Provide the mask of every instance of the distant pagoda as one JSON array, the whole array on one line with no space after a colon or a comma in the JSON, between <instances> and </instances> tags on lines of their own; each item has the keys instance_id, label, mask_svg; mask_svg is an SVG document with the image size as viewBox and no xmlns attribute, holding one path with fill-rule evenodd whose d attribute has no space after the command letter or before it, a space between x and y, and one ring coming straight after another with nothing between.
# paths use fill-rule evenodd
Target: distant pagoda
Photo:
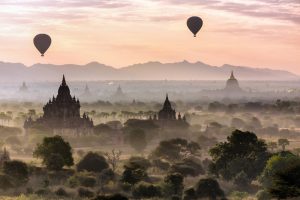
<instances>
[{"instance_id":1,"label":"distant pagoda","mask_svg":"<svg viewBox=\"0 0 300 200\"><path fill-rule=\"evenodd\" d=\"M54 134L67 134L71 133L76 134L87 134L93 132L93 121L84 113L82 117L80 115L80 104L79 100L71 96L69 87L66 83L65 76L63 76L62 82L58 90L58 94L56 98L54 96L49 101L43 108L44 114L43 116L34 121L30 118L25 121L24 126L25 129L40 127L48 128L53 130Z\"/></svg>"},{"instance_id":2,"label":"distant pagoda","mask_svg":"<svg viewBox=\"0 0 300 200\"><path fill-rule=\"evenodd\" d=\"M87 84L86 84L83 95L81 96L90 96L91 94L90 90Z\"/></svg>"},{"instance_id":3,"label":"distant pagoda","mask_svg":"<svg viewBox=\"0 0 300 200\"><path fill-rule=\"evenodd\" d=\"M27 92L28 90L28 88L25 82L24 81L19 89L20 92Z\"/></svg>"},{"instance_id":4,"label":"distant pagoda","mask_svg":"<svg viewBox=\"0 0 300 200\"><path fill-rule=\"evenodd\" d=\"M129 100L128 96L124 93L120 85L119 85L115 93L110 97L111 101L115 102L119 102L120 100L120 102L127 101Z\"/></svg>"},{"instance_id":5,"label":"distant pagoda","mask_svg":"<svg viewBox=\"0 0 300 200\"><path fill-rule=\"evenodd\" d=\"M154 115L153 119L155 120L164 121L172 121L176 120L181 121L186 121L185 116L182 117L180 113L176 117L176 113L175 109L173 109L170 101L169 100L168 94L167 93L165 101L163 105L163 107L158 113L158 118L157 115Z\"/></svg>"},{"instance_id":6,"label":"distant pagoda","mask_svg":"<svg viewBox=\"0 0 300 200\"><path fill-rule=\"evenodd\" d=\"M231 73L230 77L227 81L226 83L226 87L224 89L225 91L232 92L241 92L242 90L239 85L238 81L235 77L233 71L231 71Z\"/></svg>"}]
</instances>

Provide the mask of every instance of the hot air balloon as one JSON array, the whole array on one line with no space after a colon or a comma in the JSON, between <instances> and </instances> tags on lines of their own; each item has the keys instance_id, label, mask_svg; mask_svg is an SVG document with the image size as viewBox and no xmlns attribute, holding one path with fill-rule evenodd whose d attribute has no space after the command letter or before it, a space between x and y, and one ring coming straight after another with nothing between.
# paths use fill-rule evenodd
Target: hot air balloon
<instances>
[{"instance_id":1,"label":"hot air balloon","mask_svg":"<svg viewBox=\"0 0 300 200\"><path fill-rule=\"evenodd\" d=\"M187 21L187 25L189 29L194 35L195 38L196 36L196 35L202 27L203 26L203 22L201 18L196 16L192 16L194 17L190 17Z\"/></svg>"},{"instance_id":2,"label":"hot air balloon","mask_svg":"<svg viewBox=\"0 0 300 200\"><path fill-rule=\"evenodd\" d=\"M41 54L41 56L44 56L45 53L50 46L51 44L51 39L49 35L45 34L39 34L35 36L33 41L35 46L37 49Z\"/></svg>"}]
</instances>

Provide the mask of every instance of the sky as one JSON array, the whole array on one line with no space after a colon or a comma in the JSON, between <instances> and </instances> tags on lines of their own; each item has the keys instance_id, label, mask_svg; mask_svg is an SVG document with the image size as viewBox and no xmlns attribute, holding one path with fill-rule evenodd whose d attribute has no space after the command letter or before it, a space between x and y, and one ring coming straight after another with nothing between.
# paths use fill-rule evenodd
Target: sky
<instances>
[{"instance_id":1,"label":"sky","mask_svg":"<svg viewBox=\"0 0 300 200\"><path fill-rule=\"evenodd\" d=\"M217 66L225 64L287 70L295 73L300 74L300 0L163 0L0 0L0 60L7 62L20 62L29 66L35 63L71 64L84 64L95 61L118 68L133 64L151 61L174 62L185 60L192 62L200 61ZM42 59L33 44L33 37L39 33L48 33L52 39L52 45ZM191 16L198 16L203 19L204 25L195 39L186 26L186 20Z\"/></svg>"}]
</instances>

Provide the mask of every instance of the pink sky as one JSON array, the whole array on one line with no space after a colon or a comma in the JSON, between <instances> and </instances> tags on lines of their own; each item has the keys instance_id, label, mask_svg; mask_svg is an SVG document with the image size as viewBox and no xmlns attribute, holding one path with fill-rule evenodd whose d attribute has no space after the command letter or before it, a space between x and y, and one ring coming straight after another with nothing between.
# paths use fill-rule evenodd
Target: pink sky
<instances>
[{"instance_id":1,"label":"pink sky","mask_svg":"<svg viewBox=\"0 0 300 200\"><path fill-rule=\"evenodd\" d=\"M36 63L43 63L64 64L68 63L83 64L94 61L117 67L121 67L132 64L151 61L172 62L187 60L192 62L199 61L214 65L228 64L289 70L300 75L300 0L182 0L63 0L1 0L0 28L0 60L10 62L20 62L29 65ZM39 33L48 33L52 38L53 42L45 57L41 58L32 43L33 37ZM193 37L186 27L186 19L194 15L201 16L205 24L197 38Z\"/></svg>"}]
</instances>

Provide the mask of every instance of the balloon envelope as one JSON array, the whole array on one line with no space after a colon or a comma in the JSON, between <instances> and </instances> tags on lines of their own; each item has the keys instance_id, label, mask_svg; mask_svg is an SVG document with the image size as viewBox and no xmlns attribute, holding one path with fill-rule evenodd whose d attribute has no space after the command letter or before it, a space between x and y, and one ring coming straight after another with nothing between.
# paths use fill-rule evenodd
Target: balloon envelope
<instances>
[{"instance_id":1,"label":"balloon envelope","mask_svg":"<svg viewBox=\"0 0 300 200\"><path fill-rule=\"evenodd\" d=\"M45 34L39 34L35 36L33 41L35 46L41 54L41 56L44 56L44 53L47 51L51 44L51 39L49 35Z\"/></svg>"},{"instance_id":2,"label":"balloon envelope","mask_svg":"<svg viewBox=\"0 0 300 200\"><path fill-rule=\"evenodd\" d=\"M196 36L196 35L202 27L203 26L203 22L201 18L196 16L192 16L194 17L190 17L187 21L187 25L189 29L194 35L195 38Z\"/></svg>"}]
</instances>

